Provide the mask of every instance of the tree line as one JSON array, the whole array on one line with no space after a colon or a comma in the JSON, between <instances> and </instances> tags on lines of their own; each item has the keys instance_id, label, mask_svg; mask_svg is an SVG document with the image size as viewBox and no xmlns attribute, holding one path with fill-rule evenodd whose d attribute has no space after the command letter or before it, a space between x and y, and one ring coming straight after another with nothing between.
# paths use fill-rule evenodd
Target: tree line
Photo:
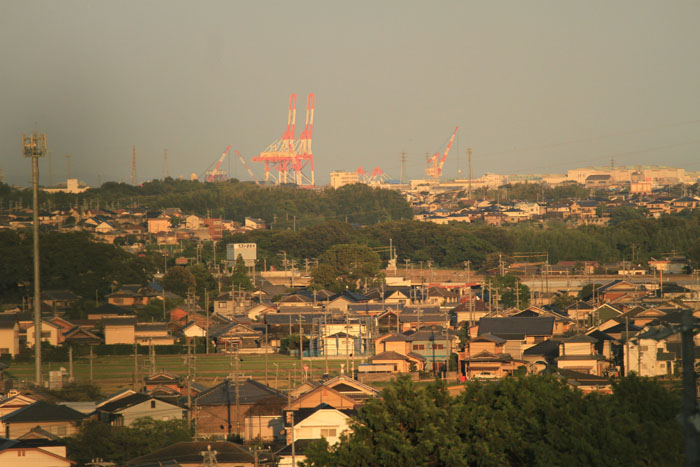
<instances>
[{"instance_id":1,"label":"tree line","mask_svg":"<svg viewBox=\"0 0 700 467\"><path fill-rule=\"evenodd\" d=\"M259 230L225 237L224 242L252 242L258 244L258 257L268 265L280 266L283 257L277 254L285 250L288 258L296 259L300 263L307 259L318 258L333 245L359 243L377 250L388 249L390 242L395 246L399 264L431 263L434 267L451 267L464 268L464 261L470 261L473 269L490 269L498 266L499 257L508 258L519 252L546 252L551 265L561 260L572 261L597 261L602 264L623 261L645 262L653 257L657 258L674 253L687 256L694 266L700 266L700 212L686 212L673 215L665 215L657 219L628 214L607 226L583 226L573 227L562 222L552 221L544 223L523 223L511 226L493 226L482 223L455 223L444 225L408 220L399 220L364 226L334 221L295 230ZM383 251L382 258L387 261L389 254Z\"/></svg>"},{"instance_id":2,"label":"tree line","mask_svg":"<svg viewBox=\"0 0 700 467\"><path fill-rule=\"evenodd\" d=\"M350 185L335 189L314 190L302 189L292 185L272 186L266 187L236 180L218 183L203 183L196 181L166 179L149 181L137 186L124 183L109 182L80 194L73 194L40 192L40 209L100 208L105 209L127 208L141 206L152 210L177 207L185 212L205 216L220 217L241 222L247 217L261 218L274 229L304 227L330 220L340 220L363 225L413 217L411 207L398 191L373 188L363 184ZM31 190L22 190L0 183L0 206L7 207L31 206Z\"/></svg>"},{"instance_id":3,"label":"tree line","mask_svg":"<svg viewBox=\"0 0 700 467\"><path fill-rule=\"evenodd\" d=\"M562 465L619 466L642 465L673 466L682 464L682 431L675 417L679 410L679 398L654 381L631 376L613 382L612 395L593 393L586 395L554 376L518 376L486 384L471 382L456 396L451 395L444 382L437 381L422 389L406 377L400 377L384 390L381 398L369 400L360 409L351 426L353 433L342 435L339 443L331 447L323 438L306 450L305 466L435 466L508 465L513 466Z\"/></svg>"}]
</instances>

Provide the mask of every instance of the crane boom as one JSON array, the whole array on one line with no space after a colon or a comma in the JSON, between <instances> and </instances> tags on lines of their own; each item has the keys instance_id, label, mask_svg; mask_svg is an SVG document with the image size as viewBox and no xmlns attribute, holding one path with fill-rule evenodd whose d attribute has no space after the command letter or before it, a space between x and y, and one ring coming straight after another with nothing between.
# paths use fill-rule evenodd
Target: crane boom
<instances>
[{"instance_id":1,"label":"crane boom","mask_svg":"<svg viewBox=\"0 0 700 467\"><path fill-rule=\"evenodd\" d=\"M260 185L260 183L256 177L243 157L238 151L234 149L234 151L237 155L244 166L250 175L257 185Z\"/></svg>"},{"instance_id":2,"label":"crane boom","mask_svg":"<svg viewBox=\"0 0 700 467\"><path fill-rule=\"evenodd\" d=\"M207 178L207 182L213 182L215 178L219 172L219 170L231 147L229 144L218 160L213 170L209 172L209 174Z\"/></svg>"},{"instance_id":3,"label":"crane boom","mask_svg":"<svg viewBox=\"0 0 700 467\"><path fill-rule=\"evenodd\" d=\"M459 127L457 126L454 131L451 137L444 153L440 161L438 168L438 176L440 176L447 156L450 150L452 144L454 140Z\"/></svg>"}]
</instances>

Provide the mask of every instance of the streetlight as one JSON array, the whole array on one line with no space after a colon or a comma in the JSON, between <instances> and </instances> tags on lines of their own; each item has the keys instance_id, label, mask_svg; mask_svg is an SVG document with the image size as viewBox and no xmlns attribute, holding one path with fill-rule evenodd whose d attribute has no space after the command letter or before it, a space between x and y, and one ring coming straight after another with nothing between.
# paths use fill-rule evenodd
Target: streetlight
<instances>
[{"instance_id":1,"label":"streetlight","mask_svg":"<svg viewBox=\"0 0 700 467\"><path fill-rule=\"evenodd\" d=\"M47 149L46 134L40 134L36 131L30 135L22 135L22 144L24 157L32 158L33 213L33 245L34 267L34 315L35 337L35 382L37 386L41 386L41 322L40 289L39 248L38 194L38 188L39 172L38 159L46 154Z\"/></svg>"}]
</instances>

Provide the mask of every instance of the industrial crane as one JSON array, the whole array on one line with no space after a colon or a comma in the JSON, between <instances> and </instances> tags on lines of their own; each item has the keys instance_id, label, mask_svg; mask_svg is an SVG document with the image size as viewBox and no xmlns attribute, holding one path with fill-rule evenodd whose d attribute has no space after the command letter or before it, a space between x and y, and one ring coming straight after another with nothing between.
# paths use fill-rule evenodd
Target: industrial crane
<instances>
[{"instance_id":1,"label":"industrial crane","mask_svg":"<svg viewBox=\"0 0 700 467\"><path fill-rule=\"evenodd\" d=\"M437 161L440 156L439 152L437 152L427 160L426 175L429 178L437 179L441 176L444 164L459 127L456 127L448 143L445 151L441 158Z\"/></svg>"},{"instance_id":2,"label":"industrial crane","mask_svg":"<svg viewBox=\"0 0 700 467\"><path fill-rule=\"evenodd\" d=\"M220 170L222 164L226 157L232 145L228 145L227 147L218 160L214 168L206 171L206 181L212 183L210 182L224 181L227 175L226 172Z\"/></svg>"}]
</instances>

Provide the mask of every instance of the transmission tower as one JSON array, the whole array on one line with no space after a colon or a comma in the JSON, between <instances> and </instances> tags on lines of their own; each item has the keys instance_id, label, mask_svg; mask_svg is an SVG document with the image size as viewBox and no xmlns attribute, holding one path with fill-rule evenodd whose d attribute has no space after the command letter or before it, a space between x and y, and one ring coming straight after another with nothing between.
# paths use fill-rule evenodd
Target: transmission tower
<instances>
[{"instance_id":1,"label":"transmission tower","mask_svg":"<svg viewBox=\"0 0 700 467\"><path fill-rule=\"evenodd\" d=\"M136 161L136 159L135 145L132 146L132 147L132 157L131 178L131 184L135 186L137 183Z\"/></svg>"},{"instance_id":2,"label":"transmission tower","mask_svg":"<svg viewBox=\"0 0 700 467\"><path fill-rule=\"evenodd\" d=\"M401 168L400 183L403 184L406 182L406 152L402 152L401 155Z\"/></svg>"}]
</instances>

